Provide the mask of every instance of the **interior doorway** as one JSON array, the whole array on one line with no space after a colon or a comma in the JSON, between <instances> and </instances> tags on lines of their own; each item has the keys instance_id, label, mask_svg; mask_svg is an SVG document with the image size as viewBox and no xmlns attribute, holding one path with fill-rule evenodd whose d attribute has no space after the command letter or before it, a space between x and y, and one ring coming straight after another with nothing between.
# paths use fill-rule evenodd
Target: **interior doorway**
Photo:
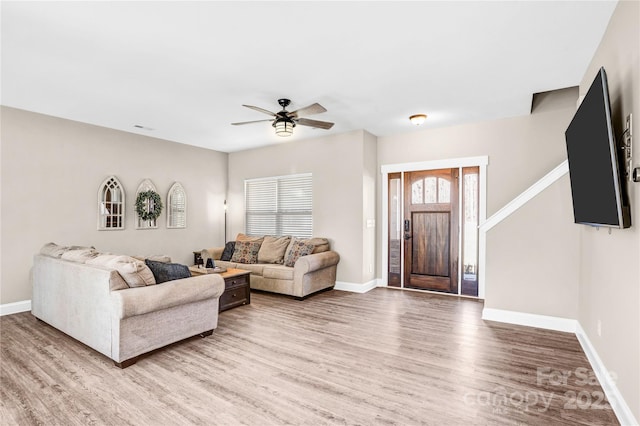
<instances>
[{"instance_id":1,"label":"interior doorway","mask_svg":"<svg viewBox=\"0 0 640 426\"><path fill-rule=\"evenodd\" d=\"M478 227L484 216L483 195L481 191L484 176L481 176L482 162L480 166L472 165L462 165L457 167L413 169L385 174L386 226L383 231L386 241L384 249L386 256L386 285L393 287L425 290L477 297L483 297L480 287L479 248Z\"/></svg>"}]
</instances>

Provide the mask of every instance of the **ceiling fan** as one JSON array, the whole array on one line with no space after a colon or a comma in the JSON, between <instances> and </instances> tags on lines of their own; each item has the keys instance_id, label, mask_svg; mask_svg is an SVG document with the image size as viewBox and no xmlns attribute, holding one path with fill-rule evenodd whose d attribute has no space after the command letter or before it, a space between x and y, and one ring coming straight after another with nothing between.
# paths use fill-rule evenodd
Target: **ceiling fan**
<instances>
[{"instance_id":1,"label":"ceiling fan","mask_svg":"<svg viewBox=\"0 0 640 426\"><path fill-rule=\"evenodd\" d=\"M275 129L277 135L285 137L292 135L294 126L300 125L329 130L335 123L309 119L301 117L310 115L322 113L327 111L324 107L317 103L312 104L306 107L290 112L285 109L290 103L290 99L278 99L279 104L283 109L276 113L267 110L259 107L248 105L243 106L266 114L275 118L269 119L230 123L233 125L241 125L262 122L272 121L272 125Z\"/></svg>"}]
</instances>

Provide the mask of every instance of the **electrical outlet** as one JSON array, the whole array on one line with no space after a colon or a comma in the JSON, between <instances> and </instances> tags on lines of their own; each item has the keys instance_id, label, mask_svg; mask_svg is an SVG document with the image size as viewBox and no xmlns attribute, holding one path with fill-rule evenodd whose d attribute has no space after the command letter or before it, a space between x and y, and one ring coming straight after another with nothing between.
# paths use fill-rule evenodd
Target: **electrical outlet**
<instances>
[{"instance_id":1,"label":"electrical outlet","mask_svg":"<svg viewBox=\"0 0 640 426\"><path fill-rule=\"evenodd\" d=\"M601 337L602 335L602 323L600 319L598 319L597 322L597 331L598 337Z\"/></svg>"}]
</instances>

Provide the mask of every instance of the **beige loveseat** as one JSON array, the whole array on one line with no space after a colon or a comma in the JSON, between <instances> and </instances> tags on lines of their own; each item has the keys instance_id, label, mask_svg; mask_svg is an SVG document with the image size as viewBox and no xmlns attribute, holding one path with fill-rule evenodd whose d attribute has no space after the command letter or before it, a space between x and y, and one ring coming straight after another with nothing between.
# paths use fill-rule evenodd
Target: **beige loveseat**
<instances>
[{"instance_id":1,"label":"beige loveseat","mask_svg":"<svg viewBox=\"0 0 640 426\"><path fill-rule=\"evenodd\" d=\"M124 368L136 362L140 355L186 338L198 335L209 336L218 325L218 300L224 289L224 280L218 275L213 274L173 280L157 284L149 282L148 271L142 271L141 261L133 259L126 261L121 256L109 265L91 264L89 259L97 257L87 248L35 254L32 275L33 292L32 303L32 315L112 359L118 367ZM131 288L123 276L136 286Z\"/></svg>"},{"instance_id":2,"label":"beige loveseat","mask_svg":"<svg viewBox=\"0 0 640 426\"><path fill-rule=\"evenodd\" d=\"M206 263L207 256L214 259L216 266L228 268L237 268L250 271L250 285L251 289L271 292L293 296L300 300L314 293L335 287L337 265L340 259L339 254L331 250L329 241L325 238L300 239L293 237L276 237L272 236L250 237L240 233L236 239L234 253L232 259L227 261L221 259L225 247L212 248L203 250L201 255ZM252 242L255 263L246 263L248 259L238 256L238 242L248 242ZM291 256L296 244L299 248L307 246L309 253L302 253L298 256ZM291 266L286 265L287 259L292 261Z\"/></svg>"}]
</instances>

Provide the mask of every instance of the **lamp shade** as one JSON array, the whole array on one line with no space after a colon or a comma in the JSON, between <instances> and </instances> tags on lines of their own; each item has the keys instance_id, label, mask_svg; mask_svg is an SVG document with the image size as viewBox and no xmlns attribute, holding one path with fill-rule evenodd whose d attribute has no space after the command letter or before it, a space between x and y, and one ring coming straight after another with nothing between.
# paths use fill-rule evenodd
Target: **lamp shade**
<instances>
[{"instance_id":1,"label":"lamp shade","mask_svg":"<svg viewBox=\"0 0 640 426\"><path fill-rule=\"evenodd\" d=\"M283 119L279 119L274 124L276 135L283 137L287 137L292 135L295 124L291 121Z\"/></svg>"}]
</instances>

